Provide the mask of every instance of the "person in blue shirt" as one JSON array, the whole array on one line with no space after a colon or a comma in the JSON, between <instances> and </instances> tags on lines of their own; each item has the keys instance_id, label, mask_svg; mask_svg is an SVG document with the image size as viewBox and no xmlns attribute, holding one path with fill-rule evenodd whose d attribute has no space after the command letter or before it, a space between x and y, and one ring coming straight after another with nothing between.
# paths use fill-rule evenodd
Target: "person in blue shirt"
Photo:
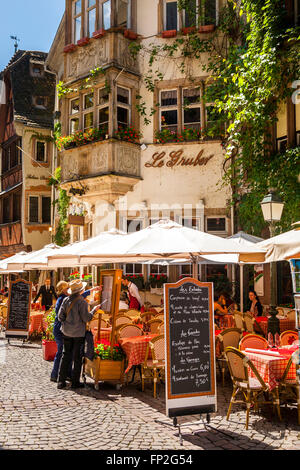
<instances>
[{"instance_id":1,"label":"person in blue shirt","mask_svg":"<svg viewBox=\"0 0 300 470\"><path fill-rule=\"evenodd\" d=\"M55 318L53 332L54 336L57 346L57 352L55 357L50 379L53 382L57 382L58 378L59 369L63 351L63 335L61 331L61 323L58 319L58 315L59 311L64 299L70 295L68 294L69 284L65 281L61 281L57 284L56 289L58 298L55 307ZM83 298L87 298L91 293L91 292L100 290L100 287L96 287L86 291L82 295ZM72 363L70 365L69 378L71 381L72 367Z\"/></svg>"}]
</instances>

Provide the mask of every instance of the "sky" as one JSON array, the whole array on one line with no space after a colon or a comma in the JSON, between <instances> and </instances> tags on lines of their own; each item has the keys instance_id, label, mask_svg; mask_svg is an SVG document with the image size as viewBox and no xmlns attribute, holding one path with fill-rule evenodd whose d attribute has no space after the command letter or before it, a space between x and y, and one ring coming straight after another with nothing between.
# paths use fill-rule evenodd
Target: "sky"
<instances>
[{"instance_id":1,"label":"sky","mask_svg":"<svg viewBox=\"0 0 300 470\"><path fill-rule=\"evenodd\" d=\"M0 71L5 68L14 53L14 40L10 39L10 36L17 36L20 40L19 45L19 49L26 50L34 50L48 52L60 23L65 7L65 0L0 0Z\"/></svg>"}]
</instances>

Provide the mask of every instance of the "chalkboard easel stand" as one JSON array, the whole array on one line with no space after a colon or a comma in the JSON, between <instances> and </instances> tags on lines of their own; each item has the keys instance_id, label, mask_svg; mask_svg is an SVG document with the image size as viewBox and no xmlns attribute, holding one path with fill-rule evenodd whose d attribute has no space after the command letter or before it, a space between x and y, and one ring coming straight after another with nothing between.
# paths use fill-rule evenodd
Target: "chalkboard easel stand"
<instances>
[{"instance_id":1,"label":"chalkboard easel stand","mask_svg":"<svg viewBox=\"0 0 300 470\"><path fill-rule=\"evenodd\" d=\"M180 445L183 445L183 435L181 431L181 428L188 426L189 427L201 424L204 426L204 429L199 430L195 431L192 432L193 435L197 435L202 432L208 430L212 430L219 433L224 435L232 439L235 439L235 437L225 432L214 427L207 423L211 423L210 422L210 413L206 414L206 418L207 422L205 423L203 418L201 414L200 416L200 420L202 421L198 421L194 423L186 423L182 424L178 423L177 417L173 417L173 424L159 420L160 419L155 419L155 422L164 425L174 427L178 429L178 434L180 441Z\"/></svg>"}]
</instances>

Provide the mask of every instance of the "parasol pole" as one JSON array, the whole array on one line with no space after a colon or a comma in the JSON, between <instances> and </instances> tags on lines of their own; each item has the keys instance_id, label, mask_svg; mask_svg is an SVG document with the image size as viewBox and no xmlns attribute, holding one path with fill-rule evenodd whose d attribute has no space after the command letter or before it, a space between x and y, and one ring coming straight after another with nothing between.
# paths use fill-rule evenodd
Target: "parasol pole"
<instances>
[{"instance_id":1,"label":"parasol pole","mask_svg":"<svg viewBox=\"0 0 300 470\"><path fill-rule=\"evenodd\" d=\"M198 258L196 256L192 255L191 254L192 262L192 276L194 279L198 279Z\"/></svg>"},{"instance_id":2,"label":"parasol pole","mask_svg":"<svg viewBox=\"0 0 300 470\"><path fill-rule=\"evenodd\" d=\"M240 266L240 303L241 313L244 313L244 308L243 291L243 278L244 278L243 274L244 274L243 270L243 266L242 264L238 265Z\"/></svg>"}]
</instances>

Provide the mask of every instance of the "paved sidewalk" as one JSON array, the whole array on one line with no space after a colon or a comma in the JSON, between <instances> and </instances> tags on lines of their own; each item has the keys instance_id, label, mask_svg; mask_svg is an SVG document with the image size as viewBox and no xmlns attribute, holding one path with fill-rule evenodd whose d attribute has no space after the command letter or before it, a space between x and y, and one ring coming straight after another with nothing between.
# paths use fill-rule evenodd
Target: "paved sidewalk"
<instances>
[{"instance_id":1,"label":"paved sidewalk","mask_svg":"<svg viewBox=\"0 0 300 470\"><path fill-rule=\"evenodd\" d=\"M212 416L211 425L229 435L224 435L213 430L206 430L201 426L190 426L183 428L184 435L183 446L181 446L175 429L155 422L155 419L168 421L164 413L164 386L159 386L159 395L157 399L153 398L150 383L145 393L141 393L139 383L132 384L120 391L107 384L101 385L100 390L96 392L90 382L86 387L75 392L69 388L59 391L54 383L49 380L52 363L45 362L42 358L42 349L37 345L21 347L5 345L6 341L0 340L1 359L0 364L0 449L17 449L28 450L32 449L120 450L141 449L164 450L179 450L254 449L300 449L300 428L297 424L297 411L295 407L282 408L283 421L279 423L271 407L266 409L260 414L251 413L249 430L245 432L245 408L241 406L233 409L230 421L226 421L226 414L231 392L231 385L229 379L224 389L218 381L218 412ZM189 423L195 421L197 417L188 417L182 420ZM192 431L202 429L200 435L193 435Z\"/></svg>"}]
</instances>

